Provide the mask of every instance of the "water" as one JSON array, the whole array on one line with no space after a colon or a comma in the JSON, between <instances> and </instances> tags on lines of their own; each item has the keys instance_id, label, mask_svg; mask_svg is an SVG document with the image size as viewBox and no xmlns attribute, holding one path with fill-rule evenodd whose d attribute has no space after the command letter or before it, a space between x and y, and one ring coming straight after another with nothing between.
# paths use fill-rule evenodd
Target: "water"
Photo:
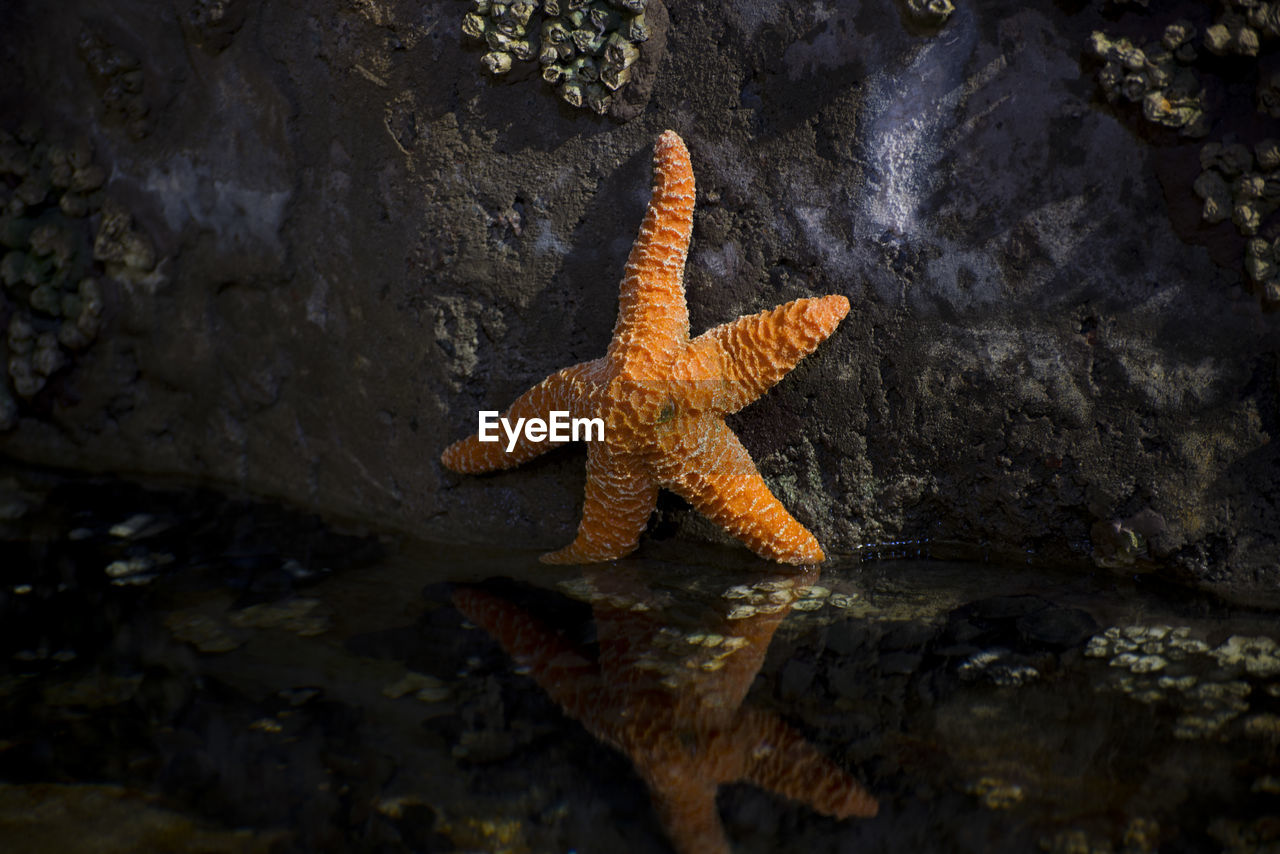
<instances>
[{"instance_id":1,"label":"water","mask_svg":"<svg viewBox=\"0 0 1280 854\"><path fill-rule=\"evenodd\" d=\"M0 477L0 848L2 852L95 850L544 852L789 851L1252 851L1280 845L1280 627L1274 614L1237 608L1147 580L940 561L833 561L819 571L779 571L741 550L647 541L642 557L588 570L541 566L534 551L440 547L338 528L295 510L198 491L16 471Z\"/></svg>"}]
</instances>

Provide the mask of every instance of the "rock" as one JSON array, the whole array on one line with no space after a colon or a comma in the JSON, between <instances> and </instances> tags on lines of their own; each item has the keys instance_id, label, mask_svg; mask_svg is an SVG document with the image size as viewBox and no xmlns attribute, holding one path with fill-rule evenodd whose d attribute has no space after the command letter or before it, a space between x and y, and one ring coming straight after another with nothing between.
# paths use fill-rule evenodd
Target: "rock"
<instances>
[{"instance_id":1,"label":"rock","mask_svg":"<svg viewBox=\"0 0 1280 854\"><path fill-rule=\"evenodd\" d=\"M548 549L569 541L580 516L583 450L558 451L537 465L484 478L453 478L436 461L445 444L475 429L477 410L502 405L553 370L600 353L616 319L617 283L643 213L655 134L672 126L689 142L699 183L695 235L686 275L693 332L797 297L841 292L854 306L832 340L733 425L781 500L835 556L875 542L946 541L1091 571L1090 525L1150 510L1167 523L1152 571L1229 596L1277 605L1280 522L1274 380L1278 315L1257 305L1277 286L1267 204L1253 204L1266 250L1247 257L1242 237L1223 267L1172 218L1193 204L1194 167L1170 182L1165 161L1195 162L1184 95L1216 123L1226 115L1180 72L1193 69L1206 89L1221 83L1197 37L1153 23L1140 34L1141 74L1119 55L1113 89L1137 74L1141 98L1119 111L1101 103L1079 47L1114 26L1099 6L957 4L938 33L911 31L893 0L829 8L794 2L685 9L669 20L661 62L645 64L659 32L652 26L636 60L614 40L614 61L633 75L611 98L646 94L627 121L561 106L547 84L513 69L496 79L479 64L492 47L460 38L465 8L384 4L289 5L186 2L168 19L140 0L85 0L72 23L41 14L37 0L14 0L7 37L22 49L0 57L19 114L82 123L68 130L93 139L98 174L69 145L50 163L32 163L35 135L4 127L0 243L21 253L0 317L32 315L31 351L12 366L0 414L0 454L51 465L208 479L434 540ZM31 354L54 316L29 307L27 204L93 231L80 251L102 268L96 311L75 316L78 275L61 286L59 345L74 361L46 382ZM719 536L675 501L662 514L675 542ZM606 78L586 82L582 103L609 91ZM1237 88L1253 115L1253 83ZM1235 193L1236 175L1209 165ZM1227 22L1228 50L1244 30Z\"/></svg>"}]
</instances>

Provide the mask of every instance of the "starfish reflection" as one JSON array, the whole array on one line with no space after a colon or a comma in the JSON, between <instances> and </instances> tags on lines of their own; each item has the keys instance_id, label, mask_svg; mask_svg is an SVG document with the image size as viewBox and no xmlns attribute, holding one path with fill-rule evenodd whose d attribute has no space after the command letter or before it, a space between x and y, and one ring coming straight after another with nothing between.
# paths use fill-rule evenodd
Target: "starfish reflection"
<instances>
[{"instance_id":1,"label":"starfish reflection","mask_svg":"<svg viewBox=\"0 0 1280 854\"><path fill-rule=\"evenodd\" d=\"M878 803L858 782L772 712L743 702L774 634L803 586L817 582L818 570L770 575L750 586L757 605L753 614L742 618L742 602L721 598L706 604L694 630L670 627L673 610L687 611L687 604L613 569L609 572L588 573L570 586L592 602L600 649L596 659L513 602L476 587L459 588L452 599L460 611L499 642L504 649L568 715L582 723L595 737L626 753L647 785L660 821L680 852L730 852L730 847L714 803L719 784L744 781L806 804L818 812L836 818L875 816Z\"/></svg>"}]
</instances>

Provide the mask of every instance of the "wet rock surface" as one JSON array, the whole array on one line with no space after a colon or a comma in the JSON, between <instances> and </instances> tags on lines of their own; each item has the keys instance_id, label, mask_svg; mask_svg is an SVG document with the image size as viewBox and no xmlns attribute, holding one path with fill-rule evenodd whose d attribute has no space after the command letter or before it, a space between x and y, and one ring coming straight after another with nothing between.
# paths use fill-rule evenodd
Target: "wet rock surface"
<instances>
[{"instance_id":1,"label":"wet rock surface","mask_svg":"<svg viewBox=\"0 0 1280 854\"><path fill-rule=\"evenodd\" d=\"M6 471L2 496L24 507L25 528L0 527L0 847L7 851L64 850L90 835L107 851L129 850L130 839L174 851L713 851L888 851L1268 850L1280 791L1280 638L1273 615L1223 603L1145 575L1140 578L935 561L836 561L822 569L768 572L730 548L660 544L649 558L618 561L605 570L553 569L537 564L535 550L463 549L340 534L295 511L199 492ZM714 771L713 823L693 829L672 821L655 795L682 779ZM122 539L173 552L165 572L144 583L116 584L104 567L118 559ZM240 570L247 542L262 563L297 563L317 571L287 584L255 584ZM238 633L235 646L197 645L188 632L192 613ZM876 817L830 816L841 792L866 788ZM739 742L766 767L752 780L730 775ZM796 765L768 765L767 757L784 742ZM826 789L806 790L810 767L825 769Z\"/></svg>"},{"instance_id":2,"label":"wet rock surface","mask_svg":"<svg viewBox=\"0 0 1280 854\"><path fill-rule=\"evenodd\" d=\"M625 121L558 103L538 80L488 74L460 28L470 5L452 0L301 4L72 0L57 20L25 0L0 9L3 116L32 116L71 139L86 138L108 177L102 192L132 218L121 233L146 235L150 257L108 256L97 339L29 405L0 401L0 454L46 464L204 478L441 540L554 548L571 540L581 501L583 451L561 451L514 473L458 479L439 468L439 450L474 428L477 408L499 408L553 370L601 355L614 321L618 280L648 196L650 148L661 129L676 128L689 144L700 188L686 281L694 331L798 297L842 292L854 308L830 342L733 424L782 501L835 555L889 540L941 543L1020 562L1026 557L1141 572L1275 604L1280 553L1277 315L1265 302L1276 226L1265 204L1251 244L1228 222L1201 221L1200 152L1205 143L1257 145L1268 137L1274 39L1235 5L961 3L931 27L913 25L912 3L667 3L664 51ZM1094 31L1196 60L1199 140L1108 103L1086 48ZM642 548L722 536L669 495ZM1203 46L1220 23L1234 40L1259 32L1258 54ZM163 278L124 275L127 264L163 259ZM25 289L0 305L4 329L29 297ZM1127 524L1144 513L1162 522L1155 537Z\"/></svg>"}]
</instances>

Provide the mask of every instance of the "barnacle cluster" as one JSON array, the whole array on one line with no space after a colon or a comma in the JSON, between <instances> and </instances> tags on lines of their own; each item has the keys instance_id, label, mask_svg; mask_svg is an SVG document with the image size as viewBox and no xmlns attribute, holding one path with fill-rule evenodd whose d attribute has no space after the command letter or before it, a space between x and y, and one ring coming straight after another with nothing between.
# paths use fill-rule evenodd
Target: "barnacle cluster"
<instances>
[{"instance_id":1,"label":"barnacle cluster","mask_svg":"<svg viewBox=\"0 0 1280 854\"><path fill-rule=\"evenodd\" d=\"M1256 637L1233 635L1220 646L1209 653L1218 660L1220 666L1237 671L1242 670L1251 675L1265 677L1280 675L1280 650L1272 638L1264 636Z\"/></svg>"},{"instance_id":2,"label":"barnacle cluster","mask_svg":"<svg viewBox=\"0 0 1280 854\"><path fill-rule=\"evenodd\" d=\"M769 579L750 585L734 585L723 592L723 598L731 601L726 619L733 620L746 619L753 616L779 613L785 608L800 611L815 611L826 605L839 609L847 609L853 606L856 595L837 593L818 585L797 585L794 579Z\"/></svg>"},{"instance_id":3,"label":"barnacle cluster","mask_svg":"<svg viewBox=\"0 0 1280 854\"><path fill-rule=\"evenodd\" d=\"M1139 48L1126 38L1112 38L1098 30L1091 34L1088 45L1089 53L1104 62L1097 78L1109 102L1125 101L1141 105L1142 113L1148 121L1178 130L1184 135L1196 137L1207 135L1209 124L1205 112L1204 94L1198 77L1188 65L1197 58L1193 43L1195 29L1189 22L1179 21L1166 26L1160 41Z\"/></svg>"},{"instance_id":4,"label":"barnacle cluster","mask_svg":"<svg viewBox=\"0 0 1280 854\"><path fill-rule=\"evenodd\" d=\"M961 679L972 681L981 678L1000 686L1017 687L1039 678L1041 674L1037 668L1020 661L1019 656L1002 647L988 650L982 650L972 655L959 665L957 672Z\"/></svg>"},{"instance_id":5,"label":"barnacle cluster","mask_svg":"<svg viewBox=\"0 0 1280 854\"><path fill-rule=\"evenodd\" d=\"M70 363L70 354L88 347L99 330L103 305L102 292L92 256L89 216L99 210L106 171L94 161L87 141L68 146L46 143L38 126L26 125L15 135L0 130L0 284L0 318L8 317L4 332L7 374L12 387L0 380L0 430L10 429L16 422L19 407L13 396L28 400L43 389L49 377Z\"/></svg>"},{"instance_id":6,"label":"barnacle cluster","mask_svg":"<svg viewBox=\"0 0 1280 854\"><path fill-rule=\"evenodd\" d=\"M1202 171L1193 187L1203 202L1203 221L1212 224L1230 219L1247 242L1244 271L1268 304L1280 304L1280 228L1264 232L1264 220L1280 206L1280 142L1267 138L1250 150L1245 144L1217 142L1206 145L1201 153ZM1197 60L1195 27L1187 21L1178 21L1165 27L1160 42L1138 48L1130 40L1093 32L1088 51L1105 62L1098 78L1109 100L1141 103L1145 119L1177 129L1185 136L1204 137L1210 125L1199 80L1189 65ZM1203 35L1203 48L1211 54L1257 57L1264 41L1280 36L1280 0L1223 0L1219 16ZM1280 68L1259 71L1255 96L1258 111L1280 119ZM1132 562L1121 542L1118 553L1120 563ZM1142 551L1142 544L1135 542L1134 554Z\"/></svg>"},{"instance_id":7,"label":"barnacle cluster","mask_svg":"<svg viewBox=\"0 0 1280 854\"><path fill-rule=\"evenodd\" d=\"M1024 799L1024 788L1020 784L998 777L984 776L966 785L965 789L967 793L975 795L986 808L996 810L1012 808Z\"/></svg>"},{"instance_id":8,"label":"barnacle cluster","mask_svg":"<svg viewBox=\"0 0 1280 854\"><path fill-rule=\"evenodd\" d=\"M1195 192L1203 200L1202 219L1210 224L1231 220L1241 235L1249 238L1246 245L1245 272L1269 303L1280 304L1280 237L1270 239L1258 235L1265 220L1280 207L1280 141L1266 138L1251 150L1241 142L1227 145L1215 142L1204 145L1200 156L1202 171L1194 185Z\"/></svg>"},{"instance_id":9,"label":"barnacle cluster","mask_svg":"<svg viewBox=\"0 0 1280 854\"><path fill-rule=\"evenodd\" d=\"M409 670L403 677L394 683L385 686L382 690L383 695L392 699L397 699L409 695L424 703L434 703L448 699L451 693L449 687L439 679L433 676Z\"/></svg>"},{"instance_id":10,"label":"barnacle cluster","mask_svg":"<svg viewBox=\"0 0 1280 854\"><path fill-rule=\"evenodd\" d=\"M320 600L313 598L293 598L280 602L255 604L233 612L229 618L230 624L238 628L281 629L302 637L313 637L327 632L333 626L328 607Z\"/></svg>"},{"instance_id":11,"label":"barnacle cluster","mask_svg":"<svg viewBox=\"0 0 1280 854\"><path fill-rule=\"evenodd\" d=\"M93 257L104 264L107 273L115 279L129 283L144 283L154 286L165 278L156 270L157 260L153 244L147 236L135 228L130 212L109 198L103 201L99 226L93 242Z\"/></svg>"},{"instance_id":12,"label":"barnacle cluster","mask_svg":"<svg viewBox=\"0 0 1280 854\"><path fill-rule=\"evenodd\" d=\"M1217 55L1234 54L1252 57L1258 55L1262 38L1280 36L1280 3L1255 0L1224 0L1223 9L1215 23L1206 30L1204 41L1206 49Z\"/></svg>"},{"instance_id":13,"label":"barnacle cluster","mask_svg":"<svg viewBox=\"0 0 1280 854\"><path fill-rule=\"evenodd\" d=\"M1274 639L1267 637L1233 636L1215 648L1194 636L1190 627L1128 625L1111 627L1090 639L1085 656L1109 659L1109 666L1117 671L1108 686L1146 704L1170 702L1180 710L1172 731L1176 737L1187 739L1223 736L1225 727L1251 708L1247 699L1254 691L1254 680L1280 676L1280 659ZM1246 730L1265 728L1266 720L1246 719ZM1280 684L1265 685L1266 693L1280 695Z\"/></svg>"},{"instance_id":14,"label":"barnacle cluster","mask_svg":"<svg viewBox=\"0 0 1280 854\"><path fill-rule=\"evenodd\" d=\"M130 138L136 141L146 136L150 129L148 122L149 105L144 94L145 75L137 56L114 45L100 33L86 27L79 35L77 42L78 51L89 72L104 108L104 122L122 124Z\"/></svg>"},{"instance_id":15,"label":"barnacle cluster","mask_svg":"<svg viewBox=\"0 0 1280 854\"><path fill-rule=\"evenodd\" d=\"M489 50L480 59L487 71L498 76L511 70L514 62L537 60L541 66L543 80L555 86L561 98L574 107L587 108L601 115L609 110L615 93L630 81L634 65L640 56L640 45L650 37L645 18L645 0L472 0L474 9L463 17L462 30L468 37L485 43Z\"/></svg>"},{"instance_id":16,"label":"barnacle cluster","mask_svg":"<svg viewBox=\"0 0 1280 854\"><path fill-rule=\"evenodd\" d=\"M314 637L331 629L332 621L328 608L319 599L295 598L277 603L259 603L231 613L226 618L209 613L197 607L174 611L165 618L165 624L175 639L189 644L201 652L220 653L231 651L246 643L253 629L280 629L301 637Z\"/></svg>"},{"instance_id":17,"label":"barnacle cluster","mask_svg":"<svg viewBox=\"0 0 1280 854\"><path fill-rule=\"evenodd\" d=\"M1064 828L1041 837L1038 844L1039 849L1047 854L1112 854L1117 851L1110 838L1098 834L1094 829ZM1156 820L1139 816L1132 817L1123 832L1122 845L1118 850L1119 854L1149 854L1159 849L1160 827Z\"/></svg>"},{"instance_id":18,"label":"barnacle cluster","mask_svg":"<svg viewBox=\"0 0 1280 854\"><path fill-rule=\"evenodd\" d=\"M652 642L637 657L634 665L637 669L650 672L662 686L673 689L699 681L703 674L721 670L738 651L753 647L753 641L741 635L726 635L698 629L688 630L671 626L662 626L652 637Z\"/></svg>"},{"instance_id":19,"label":"barnacle cluster","mask_svg":"<svg viewBox=\"0 0 1280 854\"><path fill-rule=\"evenodd\" d=\"M85 139L70 145L48 140L36 124L26 124L14 134L0 130L0 294L0 322L9 384L0 379L0 431L14 427L19 410L18 399L29 400L44 389L50 377L71 364L74 354L87 348L96 338L103 318L103 274L128 282L159 282L155 251L148 237L135 229L129 212L103 195L108 172L93 160L91 145Z\"/></svg>"}]
</instances>

